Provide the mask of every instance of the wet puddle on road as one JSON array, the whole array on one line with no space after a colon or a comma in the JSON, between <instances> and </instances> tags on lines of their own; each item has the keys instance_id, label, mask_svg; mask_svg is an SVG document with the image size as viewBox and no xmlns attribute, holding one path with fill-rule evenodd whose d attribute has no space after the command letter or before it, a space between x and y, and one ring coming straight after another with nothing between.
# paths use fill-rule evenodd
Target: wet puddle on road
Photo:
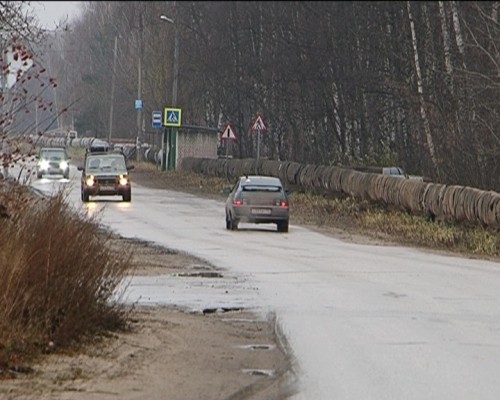
<instances>
[{"instance_id":1,"label":"wet puddle on road","mask_svg":"<svg viewBox=\"0 0 500 400\"><path fill-rule=\"evenodd\" d=\"M200 270L178 274L170 274L150 276L131 276L119 289L118 293L122 293L122 301L128 304L133 303L140 305L173 305L206 314L213 313L224 313L238 311L250 308L260 308L259 290L247 282L244 277L228 276L216 271Z\"/></svg>"},{"instance_id":2,"label":"wet puddle on road","mask_svg":"<svg viewBox=\"0 0 500 400\"><path fill-rule=\"evenodd\" d=\"M274 345L262 344L248 344L250 345L245 345L237 346L238 348L250 350L262 350L266 351L267 350L271 350L275 349L276 346Z\"/></svg>"},{"instance_id":3,"label":"wet puddle on road","mask_svg":"<svg viewBox=\"0 0 500 400\"><path fill-rule=\"evenodd\" d=\"M254 369L245 369L241 371L245 374L246 374L254 376L265 376L270 377L274 376L274 370Z\"/></svg>"}]
</instances>

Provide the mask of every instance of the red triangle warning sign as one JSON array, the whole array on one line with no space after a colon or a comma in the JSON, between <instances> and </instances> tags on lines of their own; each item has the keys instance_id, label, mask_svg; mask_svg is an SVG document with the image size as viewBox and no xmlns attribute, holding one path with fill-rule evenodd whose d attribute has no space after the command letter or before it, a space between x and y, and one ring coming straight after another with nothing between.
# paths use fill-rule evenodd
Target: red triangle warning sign
<instances>
[{"instance_id":1,"label":"red triangle warning sign","mask_svg":"<svg viewBox=\"0 0 500 400\"><path fill-rule=\"evenodd\" d=\"M259 114L252 126L252 130L255 131L267 131L267 127L262 118Z\"/></svg>"},{"instance_id":2,"label":"red triangle warning sign","mask_svg":"<svg viewBox=\"0 0 500 400\"><path fill-rule=\"evenodd\" d=\"M225 129L221 135L221 139L231 139L236 140L236 136L230 124L228 124Z\"/></svg>"}]
</instances>

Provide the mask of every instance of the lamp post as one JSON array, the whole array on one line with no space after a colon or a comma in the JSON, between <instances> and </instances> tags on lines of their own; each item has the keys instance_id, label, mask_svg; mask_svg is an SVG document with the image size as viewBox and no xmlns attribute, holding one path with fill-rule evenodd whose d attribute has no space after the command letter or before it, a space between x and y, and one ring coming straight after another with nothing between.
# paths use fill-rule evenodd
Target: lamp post
<instances>
[{"instance_id":1,"label":"lamp post","mask_svg":"<svg viewBox=\"0 0 500 400\"><path fill-rule=\"evenodd\" d=\"M119 36L115 35L114 42L114 47L113 66L113 70L111 90L111 102L110 106L109 125L109 129L108 140L110 146L112 142L113 122L114 103L115 91L116 72L117 50L117 43L118 37Z\"/></svg>"},{"instance_id":2,"label":"lamp post","mask_svg":"<svg viewBox=\"0 0 500 400\"><path fill-rule=\"evenodd\" d=\"M165 172L167 162L166 158L165 145L167 141L167 136L169 136L168 170L175 169L176 165L177 139L176 127L169 128L165 127L162 143L162 157L161 170ZM179 31L176 22L171 18L165 15L160 15L161 20L174 25L174 49L173 72L172 97L172 106L176 106L177 101L178 71L179 68L178 63L179 41ZM170 135L167 135L169 131ZM175 1L174 6L175 8Z\"/></svg>"},{"instance_id":3,"label":"lamp post","mask_svg":"<svg viewBox=\"0 0 500 400\"><path fill-rule=\"evenodd\" d=\"M136 147L137 161L142 161L141 145L142 137L142 125L143 127L142 118L142 110L143 106L142 101L142 69L143 47L143 15L141 9L139 16L139 46L138 69L138 93L137 97L138 101L137 107L137 134Z\"/></svg>"}]
</instances>

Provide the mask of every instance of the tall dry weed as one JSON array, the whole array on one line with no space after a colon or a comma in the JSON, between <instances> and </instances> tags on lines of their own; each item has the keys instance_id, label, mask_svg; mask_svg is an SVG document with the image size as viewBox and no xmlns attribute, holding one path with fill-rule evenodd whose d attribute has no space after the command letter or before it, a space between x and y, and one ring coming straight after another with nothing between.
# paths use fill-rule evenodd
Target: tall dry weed
<instances>
[{"instance_id":1,"label":"tall dry weed","mask_svg":"<svg viewBox=\"0 0 500 400\"><path fill-rule=\"evenodd\" d=\"M0 219L0 365L7 363L13 353L33 353L48 345L65 346L86 336L124 323L121 306L115 298L115 292L130 267L130 254L112 252L106 244L111 235L102 231L96 218L77 213L69 207L65 193L61 191L56 197L33 200L19 212L11 212L8 217Z\"/></svg>"}]
</instances>

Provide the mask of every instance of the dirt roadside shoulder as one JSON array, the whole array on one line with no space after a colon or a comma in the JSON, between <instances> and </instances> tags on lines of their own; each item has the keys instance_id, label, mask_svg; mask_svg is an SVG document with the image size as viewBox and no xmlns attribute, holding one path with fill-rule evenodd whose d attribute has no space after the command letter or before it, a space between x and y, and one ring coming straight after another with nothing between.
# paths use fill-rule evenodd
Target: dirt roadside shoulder
<instances>
[{"instance_id":1,"label":"dirt roadside shoulder","mask_svg":"<svg viewBox=\"0 0 500 400\"><path fill-rule=\"evenodd\" d=\"M123 400L146 399L150 400L245 399L263 400L276 399L286 399L293 390L293 360L273 315L260 316L250 310L236 310L227 312L194 313L174 307L131 307L129 318L130 329L99 340L92 345L71 354L51 354L44 357L31 374L20 374L14 379L0 381L0 399L4 400L56 400L104 400L119 399ZM181 254L143 242L116 237L112 243L117 250L124 248L133 251L136 266L135 275L149 275L170 274L174 280L176 276L197 272L202 261L185 254Z\"/></svg>"}]
</instances>

